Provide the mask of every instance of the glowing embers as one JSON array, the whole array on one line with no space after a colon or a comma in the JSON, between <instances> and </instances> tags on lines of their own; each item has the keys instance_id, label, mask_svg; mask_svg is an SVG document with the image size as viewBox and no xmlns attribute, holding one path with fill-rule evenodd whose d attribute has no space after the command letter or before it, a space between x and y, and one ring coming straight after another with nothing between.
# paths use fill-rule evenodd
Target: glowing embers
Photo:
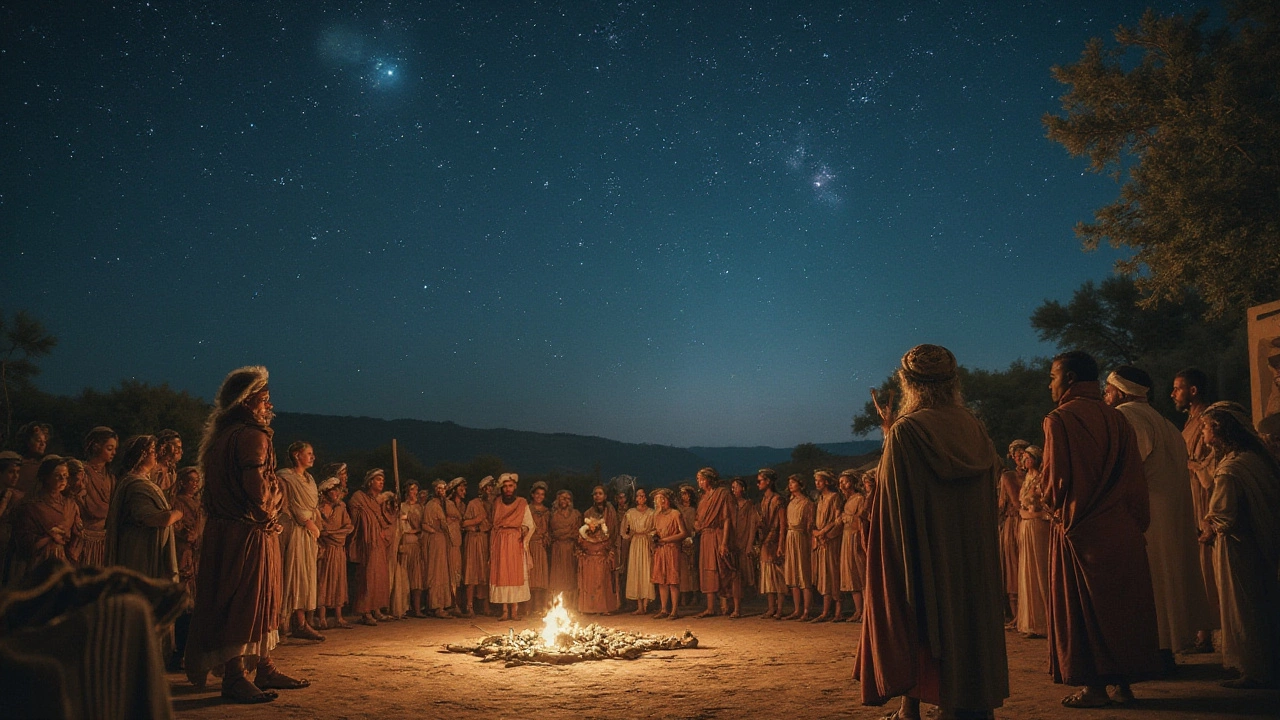
<instances>
[{"instance_id":1,"label":"glowing embers","mask_svg":"<svg viewBox=\"0 0 1280 720\"><path fill-rule=\"evenodd\" d=\"M561 596L557 596L550 610L544 618L544 629L540 632L531 629L516 633L513 628L504 634L486 636L471 644L446 644L444 652L467 653L480 657L485 662L501 661L508 667L529 664L558 665L594 660L619 659L634 660L650 650L675 650L697 648L697 638L687 630L680 636L656 636L609 628L593 623L584 627L572 621L563 604Z\"/></svg>"}]
</instances>

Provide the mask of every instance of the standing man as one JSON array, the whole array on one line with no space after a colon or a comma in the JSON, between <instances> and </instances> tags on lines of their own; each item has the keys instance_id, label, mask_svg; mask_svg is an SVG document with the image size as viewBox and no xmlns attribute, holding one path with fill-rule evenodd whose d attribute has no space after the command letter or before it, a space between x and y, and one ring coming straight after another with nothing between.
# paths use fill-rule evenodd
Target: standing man
<instances>
[{"instance_id":1,"label":"standing man","mask_svg":"<svg viewBox=\"0 0 1280 720\"><path fill-rule=\"evenodd\" d=\"M1127 419L1134 430L1149 491L1150 524L1145 533L1154 595L1161 656L1167 670L1172 673L1176 668L1174 654L1195 645L1197 631L1209 626L1210 618L1197 556L1197 531L1189 485L1188 459L1185 443L1177 428L1148 403L1148 394L1154 383L1145 371L1125 364L1108 375L1104 396L1108 405L1115 408Z\"/></svg>"},{"instance_id":2,"label":"standing man","mask_svg":"<svg viewBox=\"0 0 1280 720\"><path fill-rule=\"evenodd\" d=\"M1001 566L1005 593L1007 628L1016 626L1018 595L1019 560L1020 494L1025 472L1022 468L1022 456L1030 443L1021 439L1016 439L1009 444L1007 457L1012 463L1012 468L1003 470L999 483L999 501Z\"/></svg>"},{"instance_id":3,"label":"standing man","mask_svg":"<svg viewBox=\"0 0 1280 720\"><path fill-rule=\"evenodd\" d=\"M1046 508L1054 515L1050 530L1048 634L1051 676L1056 683L1085 687L1061 701L1068 707L1085 708L1133 701L1130 683L1161 675L1154 596L1143 534L1150 522L1147 484L1134 431L1122 414L1106 405L1099 390L1097 362L1087 353L1074 350L1055 357L1051 367L1050 395L1058 405L1044 420L1045 447L1042 468ZM1116 686L1109 701L1106 686Z\"/></svg>"},{"instance_id":4,"label":"standing man","mask_svg":"<svg viewBox=\"0 0 1280 720\"><path fill-rule=\"evenodd\" d=\"M352 612L361 614L360 623L369 626L376 626L378 622L394 619L380 611L390 604L389 556L394 528L399 516L398 503L394 496L384 499L385 471L380 468L373 468L366 472L363 487L352 493L347 505L353 528L348 540L347 560L355 567L352 574L351 599Z\"/></svg>"},{"instance_id":5,"label":"standing man","mask_svg":"<svg viewBox=\"0 0 1280 720\"><path fill-rule=\"evenodd\" d=\"M188 678L196 687L204 687L208 672L222 665L222 696L238 703L263 703L276 698L274 690L308 687L309 681L294 679L280 672L268 655L277 643L282 581L278 515L285 498L277 481L270 423L274 415L268 387L268 370L261 366L248 366L230 372L220 387L201 442L199 457L205 481L203 501L207 517L196 585L196 596L185 661ZM256 663L256 679L250 682L244 673Z\"/></svg>"},{"instance_id":6,"label":"standing man","mask_svg":"<svg viewBox=\"0 0 1280 720\"><path fill-rule=\"evenodd\" d=\"M466 604L465 617L475 617L474 603L477 598L483 602L482 615L490 615L490 606L488 598L488 588L490 580L490 531L492 526L490 498L494 481L493 476L486 476L480 482L478 488L479 495L467 504L462 521L464 536L464 582L466 586Z\"/></svg>"},{"instance_id":7,"label":"standing man","mask_svg":"<svg viewBox=\"0 0 1280 720\"><path fill-rule=\"evenodd\" d=\"M760 525L759 576L759 592L766 597L767 605L763 618L782 618L783 603L787 588L780 564L781 551L780 544L786 537L786 514L779 495L776 491L777 472L771 468L761 468L757 474L757 486L761 493L759 504Z\"/></svg>"},{"instance_id":8,"label":"standing man","mask_svg":"<svg viewBox=\"0 0 1280 720\"><path fill-rule=\"evenodd\" d=\"M919 345L903 355L898 373L902 395L899 417L886 407L887 432L868 518L864 617L855 673L866 704L881 705L894 696L904 696L896 718L919 720L921 701L940 706L939 719L993 718L993 711L1010 694L1001 605L1002 592L996 494L1002 464L981 422L962 404L956 359L948 349L934 345Z\"/></svg>"},{"instance_id":9,"label":"standing man","mask_svg":"<svg viewBox=\"0 0 1280 720\"><path fill-rule=\"evenodd\" d=\"M1203 413L1210 403L1209 378L1202 370L1189 368L1179 372L1174 378L1171 396L1177 409L1189 415L1181 433L1187 449L1191 496L1195 526L1200 540L1198 544L1198 559L1210 615L1209 623L1198 631L1193 652L1208 653L1213 651L1212 631L1220 628L1220 614L1213 559L1212 532L1206 520L1213 487L1217 461L1212 449L1202 437Z\"/></svg>"},{"instance_id":10,"label":"standing man","mask_svg":"<svg viewBox=\"0 0 1280 720\"><path fill-rule=\"evenodd\" d=\"M20 491L26 495L34 495L38 489L37 473L42 461L46 454L51 428L51 424L40 422L27 422L16 431L15 444L22 456L22 462L19 482L17 486Z\"/></svg>"},{"instance_id":11,"label":"standing man","mask_svg":"<svg viewBox=\"0 0 1280 720\"><path fill-rule=\"evenodd\" d=\"M502 621L520 620L518 609L519 603L530 601L529 572L530 561L528 549L535 528L532 514L526 500L516 495L518 475L514 473L503 473L499 478L500 495L493 505L490 557L489 601L502 604Z\"/></svg>"},{"instance_id":12,"label":"standing man","mask_svg":"<svg viewBox=\"0 0 1280 720\"><path fill-rule=\"evenodd\" d=\"M836 491L836 479L833 471L822 469L814 473L815 486L818 491L818 499L816 504L813 534L812 566L814 587L823 599L823 610L820 614L809 622L824 622L839 616L834 610L840 591L840 571L839 564L842 534L842 498Z\"/></svg>"},{"instance_id":13,"label":"standing man","mask_svg":"<svg viewBox=\"0 0 1280 720\"><path fill-rule=\"evenodd\" d=\"M721 486L718 473L714 468L706 467L698 471L697 480L702 496L698 504L695 528L700 538L699 573L701 590L706 596L706 609L694 618L705 618L715 614L715 603L718 592L729 592L733 574L730 541L732 526L732 499L728 490Z\"/></svg>"}]
</instances>

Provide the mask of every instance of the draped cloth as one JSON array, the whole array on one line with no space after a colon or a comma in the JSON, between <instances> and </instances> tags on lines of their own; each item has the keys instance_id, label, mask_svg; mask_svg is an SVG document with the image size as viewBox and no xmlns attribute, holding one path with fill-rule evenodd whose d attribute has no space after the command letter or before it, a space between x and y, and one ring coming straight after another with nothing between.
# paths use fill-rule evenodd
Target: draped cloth
<instances>
[{"instance_id":1,"label":"draped cloth","mask_svg":"<svg viewBox=\"0 0 1280 720\"><path fill-rule=\"evenodd\" d=\"M150 577L173 582L179 579L176 543L172 525L163 527L152 527L145 523L148 517L171 511L169 503L161 491L148 476L130 474L118 483L113 493L106 524L105 564L124 566Z\"/></svg>"},{"instance_id":2,"label":"draped cloth","mask_svg":"<svg viewBox=\"0 0 1280 720\"><path fill-rule=\"evenodd\" d=\"M0 690L6 717L167 719L173 716L168 685L156 629L170 624L189 604L182 585L152 580L125 568L75 569L58 559L36 568L32 584L0 594Z\"/></svg>"},{"instance_id":3,"label":"draped cloth","mask_svg":"<svg viewBox=\"0 0 1280 720\"><path fill-rule=\"evenodd\" d=\"M1188 452L1189 482L1195 526L1198 533L1207 529L1206 517L1213 488L1217 461L1213 449L1203 440L1202 431L1204 420L1202 415L1196 415L1188 420L1181 433ZM1220 620L1219 600L1215 576L1213 544L1198 543L1198 560L1209 610L1209 624L1202 629L1218 629Z\"/></svg>"},{"instance_id":4,"label":"draped cloth","mask_svg":"<svg viewBox=\"0 0 1280 720\"><path fill-rule=\"evenodd\" d=\"M1216 469L1214 488L1206 518L1216 535L1213 545L1221 617L1223 665L1241 670L1242 676L1273 685L1280 679L1280 582L1276 579L1280 564L1280 480L1271 464L1254 452L1232 452L1222 458Z\"/></svg>"},{"instance_id":5,"label":"draped cloth","mask_svg":"<svg viewBox=\"0 0 1280 720\"><path fill-rule=\"evenodd\" d=\"M628 509L622 521L621 536L627 541L625 545L630 555L626 566L625 597L629 599L652 599L657 596L652 579L653 571L653 533L655 529L655 511L648 507L642 508L635 507Z\"/></svg>"},{"instance_id":6,"label":"draped cloth","mask_svg":"<svg viewBox=\"0 0 1280 720\"><path fill-rule=\"evenodd\" d=\"M738 571L733 577L732 590L735 597L744 597L748 588L754 588L756 584L756 571L755 544L760 525L760 517L756 504L745 497L731 500L733 516L730 545Z\"/></svg>"},{"instance_id":7,"label":"draped cloth","mask_svg":"<svg viewBox=\"0 0 1280 720\"><path fill-rule=\"evenodd\" d=\"M578 560L578 611L585 613L611 613L620 606L616 583L615 564L612 554L616 545L611 535L602 535L594 538L580 537L579 542L581 550Z\"/></svg>"},{"instance_id":8,"label":"draped cloth","mask_svg":"<svg viewBox=\"0 0 1280 720\"><path fill-rule=\"evenodd\" d=\"M1024 476L1022 470L1009 470L1001 474L998 505L1000 513L999 533L1002 574L1006 594L1016 595L1018 591L1020 521L1018 500Z\"/></svg>"},{"instance_id":9,"label":"draped cloth","mask_svg":"<svg viewBox=\"0 0 1280 720\"><path fill-rule=\"evenodd\" d=\"M549 589L556 593L574 593L578 590L577 563L575 552L579 528L582 523L582 517L580 512L572 508L565 510L557 508L550 513L549 528L551 543L551 552L549 572Z\"/></svg>"},{"instance_id":10,"label":"draped cloth","mask_svg":"<svg viewBox=\"0 0 1280 720\"><path fill-rule=\"evenodd\" d=\"M427 576L426 560L424 552L425 544L422 540L425 504L421 502L404 504L402 508L401 533L398 552L398 562L403 569L408 588L412 591L419 591L426 588Z\"/></svg>"},{"instance_id":11,"label":"draped cloth","mask_svg":"<svg viewBox=\"0 0 1280 720\"><path fill-rule=\"evenodd\" d=\"M195 597L196 579L198 575L200 550L206 521L204 510L199 495L174 495L172 505L183 512L183 516L174 527L174 533L177 552L178 569L180 582L184 583L191 597Z\"/></svg>"},{"instance_id":12,"label":"draped cloth","mask_svg":"<svg viewBox=\"0 0 1280 720\"><path fill-rule=\"evenodd\" d=\"M678 585L680 581L681 547L687 532L681 513L674 509L668 509L654 514L654 529L660 538L668 538L667 540L658 542L653 556L650 580L657 585Z\"/></svg>"},{"instance_id":13,"label":"draped cloth","mask_svg":"<svg viewBox=\"0 0 1280 720\"><path fill-rule=\"evenodd\" d=\"M865 524L866 496L860 493L854 492L845 501L842 511L842 540L840 556L840 592L861 592L865 576L866 554L863 538Z\"/></svg>"},{"instance_id":14,"label":"draped cloth","mask_svg":"<svg viewBox=\"0 0 1280 720\"><path fill-rule=\"evenodd\" d=\"M698 543L696 537L696 528L697 508L693 506L682 506L678 508L688 534L681 546L680 580L679 587L679 592L698 592L700 588L698 549Z\"/></svg>"},{"instance_id":15,"label":"draped cloth","mask_svg":"<svg viewBox=\"0 0 1280 720\"><path fill-rule=\"evenodd\" d=\"M729 590L734 574L721 560L720 546L729 547L726 535L732 532L732 516L731 505L733 501L731 493L725 487L715 487L706 492L698 502L695 526L700 539L698 564L701 593L713 593Z\"/></svg>"},{"instance_id":16,"label":"draped cloth","mask_svg":"<svg viewBox=\"0 0 1280 720\"><path fill-rule=\"evenodd\" d=\"M783 581L788 588L809 588L813 585L812 568L812 532L814 525L814 504L805 494L793 495L785 510L787 527L784 550L784 560L782 568Z\"/></svg>"},{"instance_id":17,"label":"draped cloth","mask_svg":"<svg viewBox=\"0 0 1280 720\"><path fill-rule=\"evenodd\" d=\"M532 562L528 550L534 530L534 520L527 501L517 496L508 504L500 497L493 502L493 513L489 559L489 598L491 602L504 603L524 602L530 599L529 568Z\"/></svg>"},{"instance_id":18,"label":"draped cloth","mask_svg":"<svg viewBox=\"0 0 1280 720\"><path fill-rule=\"evenodd\" d=\"M463 509L455 499L446 499L444 510L446 518L447 534L448 568L452 586L456 587L463 583L463 558L462 554L463 542L462 519Z\"/></svg>"},{"instance_id":19,"label":"draped cloth","mask_svg":"<svg viewBox=\"0 0 1280 720\"><path fill-rule=\"evenodd\" d=\"M814 585L818 593L824 596L836 596L840 591L840 570L839 566L842 530L841 523L842 496L836 492L827 492L821 494L815 508L814 531L817 536L813 544L813 560L812 564Z\"/></svg>"},{"instance_id":20,"label":"draped cloth","mask_svg":"<svg viewBox=\"0 0 1280 720\"><path fill-rule=\"evenodd\" d=\"M281 535L284 594L282 600L282 613L287 615L295 610L314 610L317 603L317 563L318 541L313 539L306 526L306 521L318 521L317 513L319 500L317 487L313 477L306 471L299 473L289 467L277 473L287 498L286 511L281 516L281 523L284 529Z\"/></svg>"},{"instance_id":21,"label":"draped cloth","mask_svg":"<svg viewBox=\"0 0 1280 720\"><path fill-rule=\"evenodd\" d=\"M353 492L347 504L353 527L352 533L348 541L347 560L357 566L351 578L351 607L354 612L362 614L371 613L389 605L391 596L391 581L389 571L390 547L398 514L390 511L377 497L362 490Z\"/></svg>"},{"instance_id":22,"label":"draped cloth","mask_svg":"<svg viewBox=\"0 0 1280 720\"><path fill-rule=\"evenodd\" d=\"M449 527L444 505L453 505L451 500L433 497L423 506L422 531L422 539L426 572L426 595L428 607L434 610L441 610L453 606L456 585L452 581L449 559Z\"/></svg>"},{"instance_id":23,"label":"draped cloth","mask_svg":"<svg viewBox=\"0 0 1280 720\"><path fill-rule=\"evenodd\" d=\"M1145 534L1154 595L1160 648L1177 652L1194 645L1197 632L1210 626L1210 610L1199 565L1198 525L1194 514L1185 442L1177 428L1145 401L1121 403L1117 408L1134 429L1149 492L1150 523Z\"/></svg>"},{"instance_id":24,"label":"draped cloth","mask_svg":"<svg viewBox=\"0 0 1280 720\"><path fill-rule=\"evenodd\" d=\"M465 584L477 586L476 598L486 598L489 582L491 511L489 503L478 497L473 499L467 504L463 519L465 523L479 518L479 524L466 528L464 534L463 559L464 559L463 580Z\"/></svg>"},{"instance_id":25,"label":"draped cloth","mask_svg":"<svg viewBox=\"0 0 1280 720\"><path fill-rule=\"evenodd\" d=\"M1121 413L1103 403L1097 384L1084 382L1073 384L1045 419L1043 471L1046 505L1055 518L1050 530L1048 631L1050 672L1054 682L1078 686L1134 682L1159 676L1162 672L1153 592L1143 533L1149 525L1149 502L1147 484L1134 431Z\"/></svg>"},{"instance_id":26,"label":"draped cloth","mask_svg":"<svg viewBox=\"0 0 1280 720\"><path fill-rule=\"evenodd\" d=\"M116 479L110 470L104 466L102 469L86 462L85 469L84 490L78 499L81 505L81 516L84 527L84 537L80 563L85 566L103 566L105 553L105 524Z\"/></svg>"},{"instance_id":27,"label":"draped cloth","mask_svg":"<svg viewBox=\"0 0 1280 720\"><path fill-rule=\"evenodd\" d=\"M9 568L11 581L20 580L28 568L51 556L74 564L75 559L70 556L77 547L81 529L79 507L73 500L58 495L30 497L18 506L14 514L12 539L13 553ZM66 535L65 545L54 542L52 530L59 527ZM48 542L41 548L36 547L42 539Z\"/></svg>"},{"instance_id":28,"label":"draped cloth","mask_svg":"<svg viewBox=\"0 0 1280 720\"><path fill-rule=\"evenodd\" d=\"M1009 692L1002 610L1003 585L1001 576L996 489L1002 465L981 423L964 407L921 409L898 418L886 437L868 523L864 611L855 675L861 682L863 702L875 706L902 694L944 707L979 711L999 707Z\"/></svg>"},{"instance_id":29,"label":"draped cloth","mask_svg":"<svg viewBox=\"0 0 1280 720\"><path fill-rule=\"evenodd\" d=\"M759 512L761 519L761 541L759 563L759 593L764 594L785 593L787 588L780 565L776 562L786 535L786 513L782 506L781 498L777 493L770 491L760 499Z\"/></svg>"},{"instance_id":30,"label":"draped cloth","mask_svg":"<svg viewBox=\"0 0 1280 720\"><path fill-rule=\"evenodd\" d=\"M348 580L346 546L347 540L354 528L345 504L339 501L332 505L325 503L320 506L321 535L318 546L317 591L317 607L340 608L348 602Z\"/></svg>"},{"instance_id":31,"label":"draped cloth","mask_svg":"<svg viewBox=\"0 0 1280 720\"><path fill-rule=\"evenodd\" d=\"M534 524L534 529L529 546L530 557L531 561L529 583L531 588L545 589L549 587L550 573L549 561L550 535L550 516L551 510L545 506L531 503L530 510Z\"/></svg>"},{"instance_id":32,"label":"draped cloth","mask_svg":"<svg viewBox=\"0 0 1280 720\"><path fill-rule=\"evenodd\" d=\"M1016 626L1019 631L1039 635L1047 634L1048 576L1048 547L1050 528L1050 515L1044 503L1043 474L1034 470L1026 474L1020 492L1018 596Z\"/></svg>"},{"instance_id":33,"label":"draped cloth","mask_svg":"<svg viewBox=\"0 0 1280 720\"><path fill-rule=\"evenodd\" d=\"M207 516L197 578L195 603L184 663L188 673L219 672L227 661L244 655L252 666L276 644L282 581L277 515L284 500L276 475L271 429L254 422L248 410L241 407L229 411L226 426L217 431L201 460L205 483L203 501Z\"/></svg>"}]
</instances>

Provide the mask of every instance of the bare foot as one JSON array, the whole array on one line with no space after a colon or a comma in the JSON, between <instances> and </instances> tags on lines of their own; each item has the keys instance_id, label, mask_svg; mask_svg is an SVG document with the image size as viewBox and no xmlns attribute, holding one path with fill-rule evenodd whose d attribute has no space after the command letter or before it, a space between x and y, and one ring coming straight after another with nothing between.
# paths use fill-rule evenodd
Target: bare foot
<instances>
[{"instance_id":1,"label":"bare foot","mask_svg":"<svg viewBox=\"0 0 1280 720\"><path fill-rule=\"evenodd\" d=\"M709 609L691 617L694 619L701 619L714 616L715 612Z\"/></svg>"},{"instance_id":2,"label":"bare foot","mask_svg":"<svg viewBox=\"0 0 1280 720\"><path fill-rule=\"evenodd\" d=\"M829 620L831 617L824 613L818 616L808 620L808 622L814 623L825 622Z\"/></svg>"},{"instance_id":3,"label":"bare foot","mask_svg":"<svg viewBox=\"0 0 1280 720\"><path fill-rule=\"evenodd\" d=\"M673 612L666 618L669 620L676 620L682 617L675 612Z\"/></svg>"}]
</instances>

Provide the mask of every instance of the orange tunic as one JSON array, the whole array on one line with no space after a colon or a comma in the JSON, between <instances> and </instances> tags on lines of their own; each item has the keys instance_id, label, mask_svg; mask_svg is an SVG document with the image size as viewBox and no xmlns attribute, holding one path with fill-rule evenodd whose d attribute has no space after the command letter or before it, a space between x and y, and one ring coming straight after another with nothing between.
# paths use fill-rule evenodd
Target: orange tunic
<instances>
[{"instance_id":1,"label":"orange tunic","mask_svg":"<svg viewBox=\"0 0 1280 720\"><path fill-rule=\"evenodd\" d=\"M346 543L353 526L345 504L340 501L333 505L322 502L319 509L321 533L318 544L317 607L333 608L340 607L348 602L348 585Z\"/></svg>"},{"instance_id":2,"label":"orange tunic","mask_svg":"<svg viewBox=\"0 0 1280 720\"><path fill-rule=\"evenodd\" d=\"M444 500L444 506L439 497L433 497L424 505L422 523L422 539L427 572L426 581L427 604L433 610L451 607L454 601L455 584L451 582L449 562L449 530L447 517L445 511L445 505L452 505L452 501Z\"/></svg>"},{"instance_id":3,"label":"orange tunic","mask_svg":"<svg viewBox=\"0 0 1280 720\"><path fill-rule=\"evenodd\" d=\"M703 593L712 593L729 590L733 580L732 563L726 564L722 559L721 546L728 547L727 534L732 532L732 517L731 512L732 496L725 487L717 487L709 490L699 501L695 523L695 528L700 536L699 572L700 588Z\"/></svg>"},{"instance_id":4,"label":"orange tunic","mask_svg":"<svg viewBox=\"0 0 1280 720\"><path fill-rule=\"evenodd\" d=\"M86 462L83 494L78 499L81 505L81 518L84 525L84 532L80 562L84 566L93 566L100 567L104 564L106 534L105 527L111 496L115 486L116 480L109 468L98 468Z\"/></svg>"},{"instance_id":5,"label":"orange tunic","mask_svg":"<svg viewBox=\"0 0 1280 720\"><path fill-rule=\"evenodd\" d=\"M590 539L580 536L578 541L580 549L578 561L578 611L585 613L611 613L620 606L615 572L616 566L613 555L616 545L611 536L598 536Z\"/></svg>"},{"instance_id":6,"label":"orange tunic","mask_svg":"<svg viewBox=\"0 0 1280 720\"><path fill-rule=\"evenodd\" d=\"M533 518L535 529L529 545L529 551L531 562L529 577L529 584L531 588L547 588L549 584L549 550L551 542L550 535L550 509L543 505L530 503L530 511Z\"/></svg>"},{"instance_id":7,"label":"orange tunic","mask_svg":"<svg viewBox=\"0 0 1280 720\"><path fill-rule=\"evenodd\" d=\"M528 566L524 533L532 531L524 529L526 521L532 526L532 518L526 499L516 496L508 504L500 497L493 502L491 541L489 559L490 572L489 576L490 592L495 595L494 600L498 602L521 602L529 599ZM503 588L518 588L513 591L504 591ZM497 597L505 592L510 596Z\"/></svg>"},{"instance_id":8,"label":"orange tunic","mask_svg":"<svg viewBox=\"0 0 1280 720\"><path fill-rule=\"evenodd\" d=\"M348 510L354 528L348 542L348 560L357 566L351 578L352 611L360 614L371 613L389 605L391 593L389 559L390 546L398 513L388 512L387 507L377 498L362 489L353 493L348 502Z\"/></svg>"},{"instance_id":9,"label":"orange tunic","mask_svg":"<svg viewBox=\"0 0 1280 720\"><path fill-rule=\"evenodd\" d=\"M551 512L549 523L551 550L549 573L549 590L558 593L574 593L578 590L577 567L575 551L579 528L582 523L581 513L570 507L568 510L557 509Z\"/></svg>"},{"instance_id":10,"label":"orange tunic","mask_svg":"<svg viewBox=\"0 0 1280 720\"><path fill-rule=\"evenodd\" d=\"M654 526L659 538L658 544L653 556L651 575L651 581L658 585L678 585L680 581L681 545L687 533L681 513L673 508L655 513Z\"/></svg>"},{"instance_id":11,"label":"orange tunic","mask_svg":"<svg viewBox=\"0 0 1280 720\"><path fill-rule=\"evenodd\" d=\"M1106 406L1095 383L1075 383L1044 421L1045 442L1043 468L1045 503L1054 516L1049 539L1049 628L1050 672L1055 682L1078 686L1138 681L1161 675L1154 597L1143 534L1149 522L1148 489L1134 431L1118 410Z\"/></svg>"},{"instance_id":12,"label":"orange tunic","mask_svg":"<svg viewBox=\"0 0 1280 720\"><path fill-rule=\"evenodd\" d=\"M464 529L463 564L463 584L478 586L476 594L477 598L487 598L489 579L490 547L491 511L489 503L478 497L468 501L463 519L464 523L480 518L479 524Z\"/></svg>"},{"instance_id":13,"label":"orange tunic","mask_svg":"<svg viewBox=\"0 0 1280 720\"><path fill-rule=\"evenodd\" d=\"M841 519L842 498L838 492L828 492L820 495L815 510L814 531L817 535L813 544L813 559L812 566L814 587L818 593L824 596L834 596L840 592L840 571L839 567L841 534L842 534Z\"/></svg>"}]
</instances>

